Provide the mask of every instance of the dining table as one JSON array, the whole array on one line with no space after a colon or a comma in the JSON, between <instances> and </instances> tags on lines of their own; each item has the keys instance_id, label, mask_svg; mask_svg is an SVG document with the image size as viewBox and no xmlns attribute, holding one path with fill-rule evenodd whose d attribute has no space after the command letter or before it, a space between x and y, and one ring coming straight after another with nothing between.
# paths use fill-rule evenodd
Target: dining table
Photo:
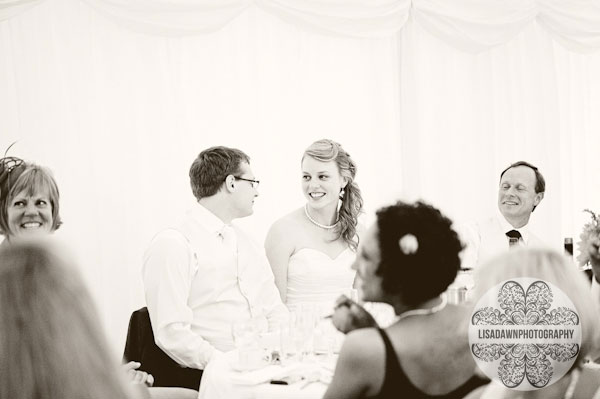
<instances>
[{"instance_id":1,"label":"dining table","mask_svg":"<svg viewBox=\"0 0 600 399\"><path fill-rule=\"evenodd\" d=\"M292 313L291 324L282 326L274 331L253 334L252 323L234 323L232 330L235 342L239 344L237 349L226 352L219 352L209 362L203 372L198 399L273 399L277 398L318 399L322 398L333 376L336 362L345 336L334 327L329 316L325 316L309 306L304 306ZM365 303L365 307L375 318L380 326L387 326L393 321L394 311L390 305L378 303ZM243 359L249 360L244 354L243 347L250 347L250 353L257 350L267 354L278 353L276 357L272 356L251 367L242 367ZM294 348L292 357L287 356L289 349Z\"/></svg>"},{"instance_id":2,"label":"dining table","mask_svg":"<svg viewBox=\"0 0 600 399\"><path fill-rule=\"evenodd\" d=\"M204 371L199 392L198 399L273 399L277 398L304 399L315 399L322 398L333 375L337 354L312 354L302 359L288 360L283 363L277 362L269 362L251 370L240 370L236 365L238 361L238 353L236 349L219 355L210 361Z\"/></svg>"}]
</instances>

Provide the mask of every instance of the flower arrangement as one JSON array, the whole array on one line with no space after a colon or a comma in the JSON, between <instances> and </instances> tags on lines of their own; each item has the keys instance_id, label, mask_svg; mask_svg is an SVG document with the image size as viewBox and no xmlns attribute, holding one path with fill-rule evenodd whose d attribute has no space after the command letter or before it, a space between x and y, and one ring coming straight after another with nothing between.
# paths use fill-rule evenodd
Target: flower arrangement
<instances>
[{"instance_id":1,"label":"flower arrangement","mask_svg":"<svg viewBox=\"0 0 600 399\"><path fill-rule=\"evenodd\" d=\"M588 265L593 263L600 264L600 215L595 214L594 212L586 208L584 211L590 213L591 217L591 221L585 224L578 243L578 249L580 253L577 257L578 265L583 266Z\"/></svg>"}]
</instances>

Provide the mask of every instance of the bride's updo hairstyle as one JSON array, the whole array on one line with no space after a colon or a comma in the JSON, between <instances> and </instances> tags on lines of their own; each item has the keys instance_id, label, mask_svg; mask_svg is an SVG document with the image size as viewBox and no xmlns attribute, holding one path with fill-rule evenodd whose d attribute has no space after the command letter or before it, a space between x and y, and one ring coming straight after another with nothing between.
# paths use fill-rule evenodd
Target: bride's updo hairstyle
<instances>
[{"instance_id":1,"label":"bride's updo hairstyle","mask_svg":"<svg viewBox=\"0 0 600 399\"><path fill-rule=\"evenodd\" d=\"M356 174L356 165L348 153L344 150L340 144L332 140L326 139L321 139L310 145L305 151L302 160L307 156L309 156L321 162L327 162L334 161L338 168L340 175L347 179L347 184L343 191L344 193L340 198L342 202L338 215L337 238L342 238L349 246L355 252L358 245L359 239L356 233L357 220L358 216L362 210L363 202L360 189L354 181Z\"/></svg>"},{"instance_id":2,"label":"bride's updo hairstyle","mask_svg":"<svg viewBox=\"0 0 600 399\"><path fill-rule=\"evenodd\" d=\"M376 273L382 277L382 289L390 295L399 295L403 303L408 306L414 306L434 298L444 292L454 280L460 267L459 254L463 247L457 233L451 228L452 222L437 209L423 202L407 203L400 201L393 205L379 209L376 214L380 255L380 261Z\"/></svg>"}]
</instances>

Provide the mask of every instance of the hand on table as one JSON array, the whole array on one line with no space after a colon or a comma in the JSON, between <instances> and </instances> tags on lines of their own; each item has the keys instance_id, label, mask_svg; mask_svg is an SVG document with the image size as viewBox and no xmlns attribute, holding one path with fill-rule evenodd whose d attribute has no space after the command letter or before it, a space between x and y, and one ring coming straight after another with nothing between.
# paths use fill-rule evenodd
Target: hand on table
<instances>
[{"instance_id":1,"label":"hand on table","mask_svg":"<svg viewBox=\"0 0 600 399\"><path fill-rule=\"evenodd\" d=\"M153 385L154 381L154 377L150 374L141 370L137 370L141 365L141 363L133 361L131 361L121 366L127 375L130 382L134 384L143 384L149 387Z\"/></svg>"},{"instance_id":2,"label":"hand on table","mask_svg":"<svg viewBox=\"0 0 600 399\"><path fill-rule=\"evenodd\" d=\"M341 332L346 333L361 328L376 327L377 323L370 313L357 303L342 295L336 301L334 313L332 317L332 321L335 327Z\"/></svg>"}]
</instances>

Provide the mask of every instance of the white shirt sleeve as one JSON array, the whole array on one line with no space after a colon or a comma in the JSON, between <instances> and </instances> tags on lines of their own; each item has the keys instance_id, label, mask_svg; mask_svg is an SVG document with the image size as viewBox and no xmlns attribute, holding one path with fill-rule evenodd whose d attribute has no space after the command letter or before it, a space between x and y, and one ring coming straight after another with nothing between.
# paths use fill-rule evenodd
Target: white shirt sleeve
<instances>
[{"instance_id":1,"label":"white shirt sleeve","mask_svg":"<svg viewBox=\"0 0 600 399\"><path fill-rule=\"evenodd\" d=\"M470 224L460 224L453 226L464 246L464 250L460 253L461 263L461 268L466 269L474 269L477 264L479 248L481 240L478 229L476 224L472 223Z\"/></svg>"},{"instance_id":2,"label":"white shirt sleeve","mask_svg":"<svg viewBox=\"0 0 600 399\"><path fill-rule=\"evenodd\" d=\"M197 264L186 240L182 234L174 230L166 230L157 235L144 255L143 270L143 276L147 305L151 320L156 343L163 351L180 364L189 368L204 369L211 358L218 351L201 336L192 331L191 326L193 319L193 313L187 303L192 280L197 271Z\"/></svg>"}]
</instances>

